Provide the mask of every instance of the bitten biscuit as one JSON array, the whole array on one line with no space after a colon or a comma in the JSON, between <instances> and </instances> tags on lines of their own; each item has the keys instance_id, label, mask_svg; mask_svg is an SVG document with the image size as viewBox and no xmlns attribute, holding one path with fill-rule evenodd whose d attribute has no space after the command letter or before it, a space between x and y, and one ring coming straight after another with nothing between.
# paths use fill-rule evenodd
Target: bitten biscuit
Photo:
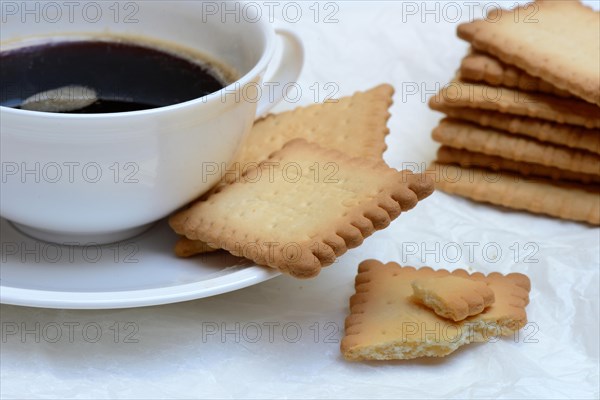
<instances>
[{"instance_id":1,"label":"bitten biscuit","mask_svg":"<svg viewBox=\"0 0 600 400\"><path fill-rule=\"evenodd\" d=\"M458 120L444 119L433 131L432 136L434 140L447 146L504 158L516 161L538 164L584 174L600 175L600 155L584 151L546 144L526 138L513 135L508 135L503 132Z\"/></svg>"},{"instance_id":2,"label":"bitten biscuit","mask_svg":"<svg viewBox=\"0 0 600 400\"><path fill-rule=\"evenodd\" d=\"M226 185L216 192L171 217L170 225L178 233L192 240L200 240L220 247L235 255L251 259L258 264L272 267L296 277L305 278L317 275L322 267L333 263L337 257L360 244L375 231L385 228L402 212L410 209L433 192L433 182L423 174L414 174L408 171L399 172L386 166L382 161L350 157L338 151L326 149L299 139L290 142L255 168L248 171L239 181Z\"/></svg>"},{"instance_id":3,"label":"bitten biscuit","mask_svg":"<svg viewBox=\"0 0 600 400\"><path fill-rule=\"evenodd\" d=\"M473 167L490 169L496 171L505 171L517 173L526 177L535 177L548 178L557 181L570 181L580 183L600 184L600 175L578 173L561 169L554 167L511 160L496 156L462 150L446 146L442 146L438 149L436 161L441 164L456 164L468 168Z\"/></svg>"},{"instance_id":4,"label":"bitten biscuit","mask_svg":"<svg viewBox=\"0 0 600 400\"><path fill-rule=\"evenodd\" d=\"M475 123L482 126L497 129L508 133L526 136L544 142L588 151L600 155L600 129L587 129L583 127L546 121L539 119L517 116L478 109L455 107L449 107L441 103L431 102L432 109L445 113L449 117Z\"/></svg>"},{"instance_id":5,"label":"bitten biscuit","mask_svg":"<svg viewBox=\"0 0 600 400\"><path fill-rule=\"evenodd\" d=\"M492 273L486 276L480 273L470 274L463 270L449 272L445 270L434 270L428 267L417 269L410 267L404 267L392 262L385 264L375 260L361 262L355 282L356 293L350 298L350 313L345 322L345 335L341 343L341 351L346 360L376 360L409 359L427 356L436 357L446 356L465 344L473 342L485 342L502 335L509 335L524 326L527 321L525 307L529 301L530 281L525 275L514 273L506 275ZM495 302L481 313L459 322L455 322L438 316L425 306L412 301L413 290L410 283L416 280L436 278L448 276L460 277L486 283L495 295Z\"/></svg>"},{"instance_id":6,"label":"bitten biscuit","mask_svg":"<svg viewBox=\"0 0 600 400\"><path fill-rule=\"evenodd\" d=\"M464 57L461 63L460 72L461 78L467 81L479 82L495 86L504 86L525 91L541 92L562 97L571 97L572 95L568 92L557 88L542 79L534 77L516 67L503 63L499 60L487 54L479 52L473 51Z\"/></svg>"},{"instance_id":7,"label":"bitten biscuit","mask_svg":"<svg viewBox=\"0 0 600 400\"><path fill-rule=\"evenodd\" d=\"M495 301L494 293L484 281L474 281L469 279L451 275L448 276L424 279L417 279L411 283L413 290L413 298L417 301L430 308L439 316L456 321L461 321L470 316L476 315L480 313Z\"/></svg>"},{"instance_id":8,"label":"bitten biscuit","mask_svg":"<svg viewBox=\"0 0 600 400\"><path fill-rule=\"evenodd\" d=\"M468 108L500 112L505 114L519 116L535 118L561 123L582 126L588 128L600 128L600 107L575 98L561 98L544 94L519 91L503 87L489 86L480 84L463 82L459 78L451 82L430 99L429 104L434 110L437 106Z\"/></svg>"},{"instance_id":9,"label":"bitten biscuit","mask_svg":"<svg viewBox=\"0 0 600 400\"><path fill-rule=\"evenodd\" d=\"M528 180L521 176L505 172L496 172L490 173L478 168L464 168L453 165L444 165L433 163L428 171L434 178L437 189L478 201L555 217L563 219L584 222L594 225L600 225L600 197L598 186L567 184L557 182L541 180Z\"/></svg>"},{"instance_id":10,"label":"bitten biscuit","mask_svg":"<svg viewBox=\"0 0 600 400\"><path fill-rule=\"evenodd\" d=\"M507 64L516 66L533 76L538 77L560 89L565 90L591 103L600 104L600 14L576 1L569 0L565 1L553 0L529 3L513 10L492 10L486 19L463 24L458 27L458 36L469 42L478 50L491 54Z\"/></svg>"}]
</instances>

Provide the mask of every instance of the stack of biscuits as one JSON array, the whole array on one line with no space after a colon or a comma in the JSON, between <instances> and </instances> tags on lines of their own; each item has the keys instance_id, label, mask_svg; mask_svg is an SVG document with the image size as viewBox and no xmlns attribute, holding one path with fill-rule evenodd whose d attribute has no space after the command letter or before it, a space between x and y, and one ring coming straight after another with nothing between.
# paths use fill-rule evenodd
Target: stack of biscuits
<instances>
[{"instance_id":1,"label":"stack of biscuits","mask_svg":"<svg viewBox=\"0 0 600 400\"><path fill-rule=\"evenodd\" d=\"M576 1L555 1L540 0L512 10L495 9L485 18L458 26L458 36L472 45L471 50L463 60L456 78L429 101L430 108L447 114L433 132L433 139L442 144L432 169L438 189L474 200L600 226L600 14Z\"/></svg>"}]
</instances>

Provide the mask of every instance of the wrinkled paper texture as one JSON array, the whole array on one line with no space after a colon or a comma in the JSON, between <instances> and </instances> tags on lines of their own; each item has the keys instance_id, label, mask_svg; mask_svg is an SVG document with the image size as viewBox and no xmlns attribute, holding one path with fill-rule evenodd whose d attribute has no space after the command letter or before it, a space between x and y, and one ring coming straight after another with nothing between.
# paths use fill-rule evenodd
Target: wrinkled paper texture
<instances>
[{"instance_id":1,"label":"wrinkled paper texture","mask_svg":"<svg viewBox=\"0 0 600 400\"><path fill-rule=\"evenodd\" d=\"M183 303L135 309L86 311L40 309L1 305L2 323L24 324L30 330L39 322L41 334L8 335L3 325L0 392L3 398L248 398L467 398L599 398L598 386L600 230L589 226L487 206L437 192L414 209L398 218L389 228L368 238L360 248L350 251L314 280L300 281L283 275L261 284L219 296ZM340 97L387 81L396 87L385 160L394 168L411 167L433 160L437 146L429 136L441 115L427 108L426 100L452 77L468 47L454 35L458 21L468 21L470 8L474 17L481 17L484 3L469 7L456 2L461 18L442 2L358 2L302 3L302 16L297 23L286 22L275 8L277 20L303 37L307 53L304 72L298 84L303 94L297 102L284 101L274 110L284 110L322 100L331 92ZM531 302L527 309L529 324L518 335L490 343L468 345L446 358L388 362L352 363L344 361L338 348L358 263L368 257L410 265L477 271L523 272L532 280ZM51 343L53 323L63 326L63 336L57 343ZM64 324L79 323L71 339ZM95 323L104 332L95 343ZM80 327L91 324L85 336ZM312 7L321 10L316 18Z\"/></svg>"}]
</instances>

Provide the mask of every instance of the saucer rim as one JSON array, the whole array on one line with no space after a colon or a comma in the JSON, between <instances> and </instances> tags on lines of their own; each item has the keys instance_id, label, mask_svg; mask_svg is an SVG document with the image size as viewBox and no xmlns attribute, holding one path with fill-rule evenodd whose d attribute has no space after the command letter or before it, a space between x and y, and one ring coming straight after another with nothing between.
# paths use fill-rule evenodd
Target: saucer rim
<instances>
[{"instance_id":1,"label":"saucer rim","mask_svg":"<svg viewBox=\"0 0 600 400\"><path fill-rule=\"evenodd\" d=\"M37 290L0 285L0 303L10 305L43 308L66 309L105 309L132 308L168 304L193 300L209 297L234 291L267 281L279 276L281 272L256 265L251 265L237 270L232 273L221 275L211 279L190 283L156 288L125 291L82 292Z\"/></svg>"}]
</instances>

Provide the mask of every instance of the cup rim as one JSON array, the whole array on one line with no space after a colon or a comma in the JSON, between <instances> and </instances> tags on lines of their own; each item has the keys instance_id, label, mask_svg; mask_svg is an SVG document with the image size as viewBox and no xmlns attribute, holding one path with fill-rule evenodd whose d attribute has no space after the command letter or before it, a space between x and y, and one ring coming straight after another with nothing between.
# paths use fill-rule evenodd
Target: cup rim
<instances>
[{"instance_id":1,"label":"cup rim","mask_svg":"<svg viewBox=\"0 0 600 400\"><path fill-rule=\"evenodd\" d=\"M4 106L0 106L0 112L14 115L56 119L101 119L110 117L111 119L144 116L150 114L162 113L195 106L200 103L204 104L213 103L222 96L222 92L227 90L231 93L239 91L255 76L261 71L266 69L273 56L275 44L274 42L275 28L270 24L261 20L258 23L262 32L265 36L266 43L265 48L261 57L252 69L236 80L223 88L204 96L171 105L142 110L133 111L102 113L91 114L57 113L40 111L22 110ZM238 90L234 90L237 86Z\"/></svg>"}]
</instances>

